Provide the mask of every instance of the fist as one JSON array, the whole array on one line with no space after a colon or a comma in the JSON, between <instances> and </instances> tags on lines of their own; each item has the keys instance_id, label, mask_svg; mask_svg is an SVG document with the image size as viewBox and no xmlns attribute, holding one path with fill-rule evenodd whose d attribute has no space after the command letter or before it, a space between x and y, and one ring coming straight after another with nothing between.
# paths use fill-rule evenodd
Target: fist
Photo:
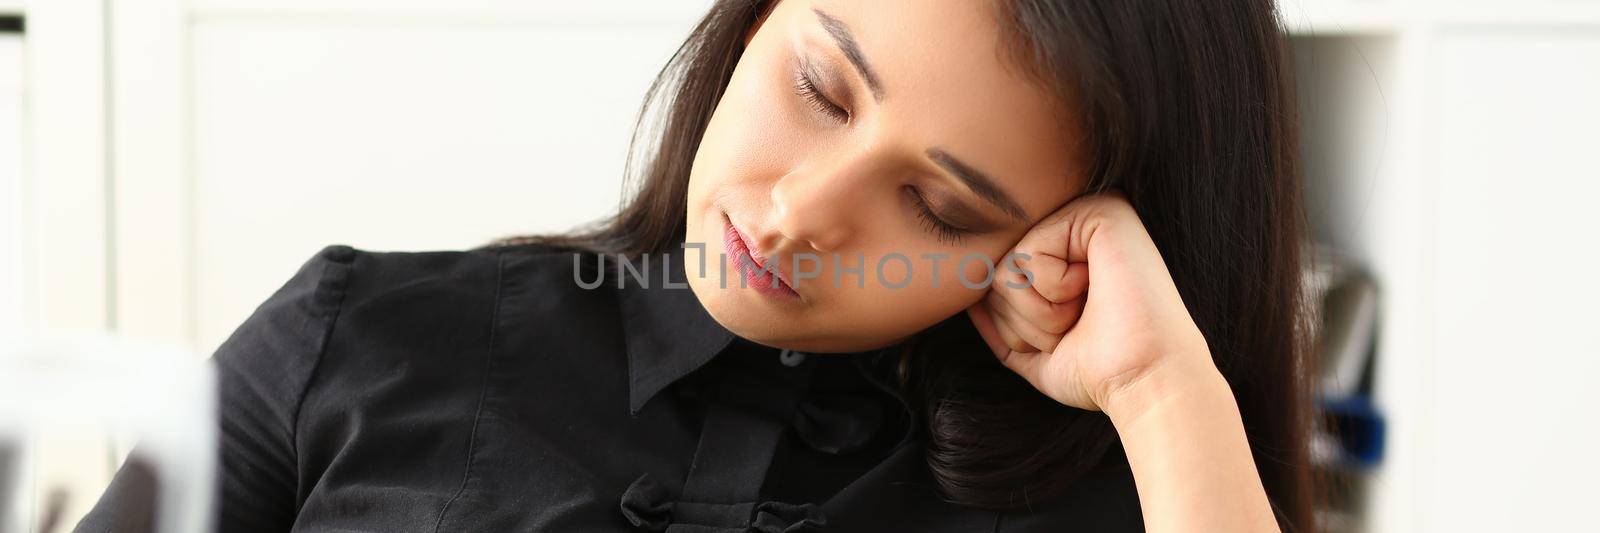
<instances>
[{"instance_id":1,"label":"fist","mask_svg":"<svg viewBox=\"0 0 1600 533\"><path fill-rule=\"evenodd\" d=\"M1160 255L1132 206L1120 193L1110 192L1076 198L1034 225L1010 252L1019 269L1000 269L986 296L966 311L991 351L1004 364L1046 395L1066 405L1089 410L1104 410L1127 388L1156 368L1175 368L1192 372L1215 371L1205 339L1188 313Z\"/></svg>"}]
</instances>

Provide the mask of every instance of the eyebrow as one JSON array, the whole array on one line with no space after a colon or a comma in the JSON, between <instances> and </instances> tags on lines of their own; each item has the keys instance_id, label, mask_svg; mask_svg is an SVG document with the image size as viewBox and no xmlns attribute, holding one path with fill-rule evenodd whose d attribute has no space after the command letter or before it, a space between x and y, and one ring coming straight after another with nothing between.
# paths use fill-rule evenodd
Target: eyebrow
<instances>
[{"instance_id":1,"label":"eyebrow","mask_svg":"<svg viewBox=\"0 0 1600 533\"><path fill-rule=\"evenodd\" d=\"M991 178L935 146L924 151L927 157L962 181L980 197L992 204L1008 215L1024 223L1032 223L1023 208L1000 188Z\"/></svg>"},{"instance_id":2,"label":"eyebrow","mask_svg":"<svg viewBox=\"0 0 1600 533\"><path fill-rule=\"evenodd\" d=\"M881 83L874 70L868 62L847 26L838 19L817 8L812 8L820 23L835 41L841 51L863 78L874 96L874 100L880 102L884 99L884 95Z\"/></svg>"},{"instance_id":3,"label":"eyebrow","mask_svg":"<svg viewBox=\"0 0 1600 533\"><path fill-rule=\"evenodd\" d=\"M1021 223L1032 223L1024 209L998 186L994 180L939 148L930 146L925 152L926 156L961 181L980 197ZM862 77L873 94L875 101L880 102L885 98L880 80L862 52L853 35L846 24L818 8L812 7L821 24L834 40L841 51Z\"/></svg>"}]
</instances>

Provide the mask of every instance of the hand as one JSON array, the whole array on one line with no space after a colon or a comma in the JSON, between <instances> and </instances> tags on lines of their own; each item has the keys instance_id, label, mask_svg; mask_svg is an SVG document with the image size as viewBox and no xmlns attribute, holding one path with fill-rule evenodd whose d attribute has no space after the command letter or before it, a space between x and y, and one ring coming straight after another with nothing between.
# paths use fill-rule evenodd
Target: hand
<instances>
[{"instance_id":1,"label":"hand","mask_svg":"<svg viewBox=\"0 0 1600 533\"><path fill-rule=\"evenodd\" d=\"M1205 340L1186 308L1158 251L1132 206L1120 193L1110 192L1074 199L1033 226L1012 250L1018 267L1033 274L1030 286L1022 273L1002 268L985 298L967 310L975 326L1000 361L1045 394L1067 406L1108 412L1121 393L1159 369L1166 375L1201 377L1217 373Z\"/></svg>"}]
</instances>

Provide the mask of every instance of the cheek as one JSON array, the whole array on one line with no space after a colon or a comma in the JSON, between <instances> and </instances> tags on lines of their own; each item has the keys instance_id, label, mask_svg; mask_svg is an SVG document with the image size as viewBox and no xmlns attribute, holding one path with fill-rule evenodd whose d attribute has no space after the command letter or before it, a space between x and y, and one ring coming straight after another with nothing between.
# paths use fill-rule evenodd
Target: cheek
<instances>
[{"instance_id":1,"label":"cheek","mask_svg":"<svg viewBox=\"0 0 1600 533\"><path fill-rule=\"evenodd\" d=\"M705 192L727 186L769 185L800 162L806 147L815 145L818 140L812 128L799 121L792 102L785 99L785 94L773 79L778 76L763 69L736 70L736 72L713 114L696 155L691 176L691 189L700 188Z\"/></svg>"},{"instance_id":2,"label":"cheek","mask_svg":"<svg viewBox=\"0 0 1600 533\"><path fill-rule=\"evenodd\" d=\"M864 264L866 286L858 288L851 277L831 293L840 305L831 312L835 328L863 338L891 338L914 334L964 310L982 299L990 286L983 283L990 270L980 258L988 255L976 250L955 251L942 250L895 250L910 260L910 276L907 278L907 263L896 260L885 261L881 284L875 261L869 260ZM920 256L924 253L946 253L948 257L937 262L937 285L934 281L934 261ZM996 265L990 284L1002 282L1004 270ZM973 258L965 263L963 271L959 270L961 254L972 254Z\"/></svg>"}]
</instances>

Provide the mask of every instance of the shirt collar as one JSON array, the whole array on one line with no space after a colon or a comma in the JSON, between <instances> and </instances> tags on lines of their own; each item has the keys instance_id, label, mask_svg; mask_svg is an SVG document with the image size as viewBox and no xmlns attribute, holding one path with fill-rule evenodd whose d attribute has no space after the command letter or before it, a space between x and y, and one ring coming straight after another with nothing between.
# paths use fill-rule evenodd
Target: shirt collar
<instances>
[{"instance_id":1,"label":"shirt collar","mask_svg":"<svg viewBox=\"0 0 1600 533\"><path fill-rule=\"evenodd\" d=\"M650 399L675 382L705 365L736 343L757 344L743 339L724 327L713 318L688 286L681 254L644 254L631 261L634 271L624 271L615 253L606 259L606 273L618 277L605 279L606 283L622 282L618 294L623 333L628 362L630 414L636 415ZM865 351L850 356L854 357L870 353ZM635 277L634 270L644 275ZM870 351L876 353L888 348ZM889 392L898 397L898 392Z\"/></svg>"},{"instance_id":2,"label":"shirt collar","mask_svg":"<svg viewBox=\"0 0 1600 533\"><path fill-rule=\"evenodd\" d=\"M623 284L618 293L628 360L630 413L636 415L646 402L667 386L704 365L730 345L738 337L711 317L687 284L681 254L646 254L630 262L644 274L643 281L621 268L620 261L616 255L603 259L618 265L606 268Z\"/></svg>"}]
</instances>

